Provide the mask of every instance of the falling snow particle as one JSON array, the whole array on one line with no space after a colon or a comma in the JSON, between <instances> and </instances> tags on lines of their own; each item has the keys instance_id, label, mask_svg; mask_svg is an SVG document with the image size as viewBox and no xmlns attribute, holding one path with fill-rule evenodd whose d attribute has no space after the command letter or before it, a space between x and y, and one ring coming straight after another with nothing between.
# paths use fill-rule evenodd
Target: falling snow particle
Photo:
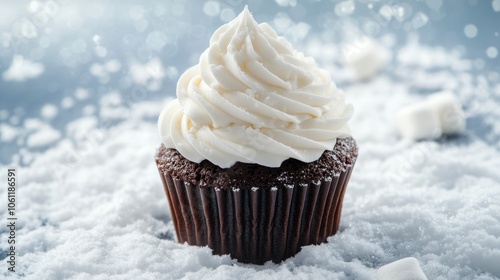
<instances>
[{"instance_id":1,"label":"falling snow particle","mask_svg":"<svg viewBox=\"0 0 500 280\"><path fill-rule=\"evenodd\" d=\"M16 128L5 123L0 123L0 142L9 142L14 140L19 133L19 130Z\"/></svg>"},{"instance_id":2,"label":"falling snow particle","mask_svg":"<svg viewBox=\"0 0 500 280\"><path fill-rule=\"evenodd\" d=\"M43 106L41 110L41 115L44 119L49 120L50 120L57 116L58 112L58 110L56 106L52 104L47 104Z\"/></svg>"},{"instance_id":3,"label":"falling snow particle","mask_svg":"<svg viewBox=\"0 0 500 280\"><path fill-rule=\"evenodd\" d=\"M490 58L496 58L498 54L498 51L496 47L490 46L486 51L487 56Z\"/></svg>"},{"instance_id":4,"label":"falling snow particle","mask_svg":"<svg viewBox=\"0 0 500 280\"><path fill-rule=\"evenodd\" d=\"M297 1L295 0L275 0L275 1L278 5L282 7L291 6L293 7L297 5Z\"/></svg>"},{"instance_id":5,"label":"falling snow particle","mask_svg":"<svg viewBox=\"0 0 500 280\"><path fill-rule=\"evenodd\" d=\"M222 10L220 14L220 17L223 22L228 22L235 18L235 13L232 9L228 8L226 8Z\"/></svg>"},{"instance_id":6,"label":"falling snow particle","mask_svg":"<svg viewBox=\"0 0 500 280\"><path fill-rule=\"evenodd\" d=\"M493 0L492 3L493 10L496 12L500 12L500 0Z\"/></svg>"},{"instance_id":7,"label":"falling snow particle","mask_svg":"<svg viewBox=\"0 0 500 280\"><path fill-rule=\"evenodd\" d=\"M421 12L417 12L419 13L416 13L412 20L412 25L414 29L418 29L422 27L427 24L428 20L428 16L425 14Z\"/></svg>"},{"instance_id":8,"label":"falling snow particle","mask_svg":"<svg viewBox=\"0 0 500 280\"><path fill-rule=\"evenodd\" d=\"M95 49L95 54L96 52L97 56L102 57L106 57L107 55L107 49L105 47L101 46L96 46Z\"/></svg>"},{"instance_id":9,"label":"falling snow particle","mask_svg":"<svg viewBox=\"0 0 500 280\"><path fill-rule=\"evenodd\" d=\"M83 88L77 88L74 93L75 97L79 100L84 100L89 98L89 91Z\"/></svg>"},{"instance_id":10,"label":"falling snow particle","mask_svg":"<svg viewBox=\"0 0 500 280\"><path fill-rule=\"evenodd\" d=\"M443 0L427 0L425 1L428 7L436 11L438 11L441 7L443 3Z\"/></svg>"},{"instance_id":11,"label":"falling snow particle","mask_svg":"<svg viewBox=\"0 0 500 280\"><path fill-rule=\"evenodd\" d=\"M41 75L44 71L44 65L40 63L33 62L19 55L15 55L13 59L12 63L8 69L3 73L4 80L11 81L21 82L26 80L35 78Z\"/></svg>"},{"instance_id":12,"label":"falling snow particle","mask_svg":"<svg viewBox=\"0 0 500 280\"><path fill-rule=\"evenodd\" d=\"M65 109L68 109L74 106L74 100L70 97L65 97L61 102L61 107Z\"/></svg>"},{"instance_id":13,"label":"falling snow particle","mask_svg":"<svg viewBox=\"0 0 500 280\"><path fill-rule=\"evenodd\" d=\"M355 6L354 1L350 0L342 2L341 2L335 5L335 14L339 16L344 16L349 15L353 13L355 9Z\"/></svg>"},{"instance_id":14,"label":"falling snow particle","mask_svg":"<svg viewBox=\"0 0 500 280\"><path fill-rule=\"evenodd\" d=\"M132 19L139 19L143 18L144 12L144 7L140 6L134 6L129 9L129 13Z\"/></svg>"},{"instance_id":15,"label":"falling snow particle","mask_svg":"<svg viewBox=\"0 0 500 280\"><path fill-rule=\"evenodd\" d=\"M478 30L476 26L472 24L467 24L464 28L464 32L465 36L469 38L473 38L477 36Z\"/></svg>"},{"instance_id":16,"label":"falling snow particle","mask_svg":"<svg viewBox=\"0 0 500 280\"><path fill-rule=\"evenodd\" d=\"M4 120L8 118L9 116L9 112L6 110L0 110L0 120Z\"/></svg>"},{"instance_id":17,"label":"falling snow particle","mask_svg":"<svg viewBox=\"0 0 500 280\"><path fill-rule=\"evenodd\" d=\"M37 148L47 146L52 143L61 138L61 133L53 128L49 126L43 126L45 127L41 128L37 131L28 137L26 143L28 147L33 148Z\"/></svg>"},{"instance_id":18,"label":"falling snow particle","mask_svg":"<svg viewBox=\"0 0 500 280\"><path fill-rule=\"evenodd\" d=\"M147 36L146 43L150 49L157 51L159 51L168 43L168 39L166 35L163 32L159 31L153 31Z\"/></svg>"},{"instance_id":19,"label":"falling snow particle","mask_svg":"<svg viewBox=\"0 0 500 280\"><path fill-rule=\"evenodd\" d=\"M219 15L220 11L220 4L217 2L213 1L209 1L205 3L203 7L203 12L207 15L211 17L214 17Z\"/></svg>"},{"instance_id":20,"label":"falling snow particle","mask_svg":"<svg viewBox=\"0 0 500 280\"><path fill-rule=\"evenodd\" d=\"M386 5L385 5L380 8L379 13L386 21L390 21L392 18L392 10L390 6Z\"/></svg>"},{"instance_id":21,"label":"falling snow particle","mask_svg":"<svg viewBox=\"0 0 500 280\"><path fill-rule=\"evenodd\" d=\"M93 42L97 45L101 44L100 43L101 37L98 35L94 35L92 38Z\"/></svg>"}]
</instances>

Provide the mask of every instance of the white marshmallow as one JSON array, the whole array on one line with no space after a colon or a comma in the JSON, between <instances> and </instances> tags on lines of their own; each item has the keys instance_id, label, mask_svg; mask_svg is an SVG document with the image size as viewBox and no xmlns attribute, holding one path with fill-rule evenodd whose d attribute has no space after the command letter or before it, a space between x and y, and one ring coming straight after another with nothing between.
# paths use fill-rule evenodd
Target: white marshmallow
<instances>
[{"instance_id":1,"label":"white marshmallow","mask_svg":"<svg viewBox=\"0 0 500 280\"><path fill-rule=\"evenodd\" d=\"M455 96L449 92L442 92L431 95L427 100L438 114L440 120L442 132L444 134L457 134L463 132L465 129L465 117L460 104Z\"/></svg>"},{"instance_id":2,"label":"white marshmallow","mask_svg":"<svg viewBox=\"0 0 500 280\"><path fill-rule=\"evenodd\" d=\"M383 266L378 269L377 276L377 280L427 280L426 276L421 269L419 263L415 258L411 257L407 257L388 264Z\"/></svg>"},{"instance_id":3,"label":"white marshmallow","mask_svg":"<svg viewBox=\"0 0 500 280\"><path fill-rule=\"evenodd\" d=\"M402 137L411 140L432 139L441 137L444 134L457 134L465 131L465 117L460 104L457 99L452 93L446 91L433 94L423 101L405 107L398 112L397 119L397 126Z\"/></svg>"},{"instance_id":4,"label":"white marshmallow","mask_svg":"<svg viewBox=\"0 0 500 280\"><path fill-rule=\"evenodd\" d=\"M437 113L429 103L424 101L424 102L415 103L400 110L397 117L397 125L402 136L404 138L412 140L431 139L440 137L442 132L441 129L439 117Z\"/></svg>"},{"instance_id":5,"label":"white marshmallow","mask_svg":"<svg viewBox=\"0 0 500 280\"><path fill-rule=\"evenodd\" d=\"M375 75L382 67L386 60L387 55L385 50L378 42L371 38L365 36L353 43L345 46L344 51L345 64L352 69L359 80L368 79Z\"/></svg>"}]
</instances>

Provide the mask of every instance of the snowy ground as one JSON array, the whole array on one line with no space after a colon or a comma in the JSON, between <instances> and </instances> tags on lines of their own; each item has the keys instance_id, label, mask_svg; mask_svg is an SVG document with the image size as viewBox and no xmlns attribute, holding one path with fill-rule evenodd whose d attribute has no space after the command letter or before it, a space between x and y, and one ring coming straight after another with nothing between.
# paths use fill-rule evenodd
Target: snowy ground
<instances>
[{"instance_id":1,"label":"snowy ground","mask_svg":"<svg viewBox=\"0 0 500 280\"><path fill-rule=\"evenodd\" d=\"M500 279L500 273L500 143L500 75L478 71L475 62L463 59L463 50L422 45L414 35L402 47L393 48L395 37L386 34L379 39L387 49L394 49L390 63L377 77L365 83L356 82L349 71L340 65L340 49L325 36L308 36L300 48L316 58L319 65L328 69L356 109L350 125L360 148L360 154L345 196L340 231L325 244L305 247L300 253L280 264L268 263L262 266L241 264L225 256L212 256L210 250L177 243L166 200L154 162L154 153L160 142L156 127L157 116L170 97L150 101L141 94L111 90L99 96L97 105L85 105L73 120L56 125L53 120L73 108L73 103L86 101L90 94L83 89L75 90L58 104L44 106L38 116L19 120L0 111L0 145L16 145L18 150L7 162L0 164L2 182L6 181L5 170L10 167L18 168L17 243L18 261L15 274L7 272L6 260L2 259L2 274L10 279L172 279L184 277L190 279L374 279L377 268L392 261L410 256L417 258L428 279ZM443 89L451 90L460 99L467 117L467 129L463 135L430 141L406 142L399 138L394 121L400 107L422 99L428 94ZM164 68L161 75L154 71L142 77L140 68L155 69L160 62L151 59L150 66L130 63L132 80L153 90L158 89L157 79L179 76L175 69ZM102 80L120 66L113 62L92 68ZM0 227L1 259L7 252L7 227ZM44 69L36 64L28 76L16 78L14 69L6 76L11 79L24 79L39 75ZM2 223L7 219L6 205L2 202L0 210ZM34 64L18 59L16 67ZM0 198L5 201L7 190L1 187ZM160 92L173 91L164 87Z\"/></svg>"}]
</instances>

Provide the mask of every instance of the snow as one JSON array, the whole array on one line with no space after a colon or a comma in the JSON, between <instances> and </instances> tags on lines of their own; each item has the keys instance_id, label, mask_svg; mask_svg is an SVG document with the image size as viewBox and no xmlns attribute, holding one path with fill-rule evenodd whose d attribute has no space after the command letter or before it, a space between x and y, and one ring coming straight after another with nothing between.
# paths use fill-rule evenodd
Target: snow
<instances>
[{"instance_id":1,"label":"snow","mask_svg":"<svg viewBox=\"0 0 500 280\"><path fill-rule=\"evenodd\" d=\"M377 275L377 280L427 280L427 278L421 269L418 262L415 258L408 257L383 266L378 270Z\"/></svg>"},{"instance_id":2,"label":"snow","mask_svg":"<svg viewBox=\"0 0 500 280\"><path fill-rule=\"evenodd\" d=\"M19 172L19 232L20 271L30 279L134 279L155 278L159 279L215 277L227 279L298 278L375 279L378 269L384 265L409 256L416 258L429 279L457 279L470 278L493 279L500 277L500 270L495 261L500 258L500 176L495 168L500 165L499 148L487 142L498 143L500 128L487 133L484 139L469 122L465 134L460 137L435 141L408 142L400 139L392 121L400 106L418 101L412 90L416 85L409 82L414 76L401 74L396 78L380 75L368 83L355 83L342 87L357 110L351 125L360 147L360 155L346 193L340 231L323 245L305 247L299 254L279 264L268 263L262 266L241 264L225 256L213 256L208 248L200 248L177 243L166 200L154 162L154 153L160 142L154 120L168 100L157 102L139 100L128 107L116 92L105 94L98 105L98 110L88 110L87 114L69 123L63 132L59 132L41 120L31 119L24 122L24 129L31 132L14 136L3 133L13 129L2 124L2 138L25 137L26 145L20 157L14 157L11 166L21 159L27 164ZM457 71L452 65L467 63L452 51L446 55L436 49L411 41L397 54L401 61L394 71L399 73L424 72L437 65L446 71ZM450 77L460 84L458 95L462 102L479 98L475 81L466 68ZM495 123L500 104L488 95L490 106L474 108L474 114ZM116 117L112 111L125 113L117 125L104 125L99 120ZM411 49L427 56L425 64L406 57ZM498 90L500 85L479 80L489 88ZM51 148L39 152L34 149L51 144ZM435 85L445 87L448 79L442 79ZM5 188L0 188L0 196L5 197ZM96 112L107 112L99 118ZM4 241L6 232L2 232L0 238ZM6 211L0 211L4 220Z\"/></svg>"},{"instance_id":3,"label":"snow","mask_svg":"<svg viewBox=\"0 0 500 280\"><path fill-rule=\"evenodd\" d=\"M26 59L20 55L15 55L12 62L8 69L2 75L4 80L9 81L21 82L26 80L33 79L39 76L44 72L44 68L43 64L31 61L32 60Z\"/></svg>"},{"instance_id":4,"label":"snow","mask_svg":"<svg viewBox=\"0 0 500 280\"><path fill-rule=\"evenodd\" d=\"M110 38L88 31L87 50L100 46L99 57L82 66L89 78L104 82L110 77L121 79L131 87L93 87L91 83L79 85L59 85L68 93L60 100L44 101L41 107L0 109L0 152L15 144L15 154L0 164L0 170L18 167L18 272L9 275L4 268L0 275L8 279L174 279L183 277L193 279L376 279L378 270L385 265L409 257L415 258L428 279L500 279L500 172L500 75L476 70L484 61L465 60L463 49L423 45L416 36L409 36L409 41L396 49L395 36L375 37L379 43L393 52L393 59L367 82L349 80L348 69L341 64L341 50L329 35L334 32L329 29L323 34L312 34L313 28L292 17L279 16L274 24L286 29L300 31L301 50L327 69L356 109L350 125L360 148L360 154L346 192L339 232L324 244L304 247L300 253L280 264L267 263L261 266L238 263L227 256L213 256L209 249L177 243L167 201L154 161L154 154L160 143L155 120L175 89L175 81L184 66L162 58L168 45L158 55L136 60L133 55L125 60L114 54L112 45L101 46ZM400 137L396 123L397 112L403 107L417 103L428 95L443 90L451 91L460 103L467 118L465 130L461 135L441 137L435 140L408 141ZM413 28L425 29L428 18L415 9L413 15L388 5L381 13L398 22L403 16ZM229 4L218 4L217 8L208 6L199 11L227 22L238 10ZM133 7L135 21L150 19L148 9ZM67 17L54 25L86 26L76 17ZM5 257L7 232L3 226L0 232L0 253ZM29 56L13 58L29 66L44 67ZM162 49L162 34L156 34L149 43L152 49ZM26 36L48 36L47 28L34 33L27 28ZM153 12L171 17L175 12L167 7ZM0 203L0 219L6 221L6 203ZM297 1L276 0L277 5L294 6ZM335 7L338 2L330 3L329 14L334 18ZM163 30L161 26L153 26L143 33L145 37L157 28ZM1 187L0 199L7 197L6 188ZM74 119L65 119L68 111L77 115ZM480 53L488 62L485 44ZM95 8L95 13L106 14L110 11ZM199 53L192 53L193 61L198 62ZM50 48L55 46L55 37L50 37ZM460 35L466 22L457 27ZM381 3L373 0L377 12ZM21 78L30 83L32 75ZM6 176L3 171L0 181L5 182ZM189 61L189 55L178 60ZM153 99L149 91L157 91ZM363 8L356 2L356 10Z\"/></svg>"}]
</instances>

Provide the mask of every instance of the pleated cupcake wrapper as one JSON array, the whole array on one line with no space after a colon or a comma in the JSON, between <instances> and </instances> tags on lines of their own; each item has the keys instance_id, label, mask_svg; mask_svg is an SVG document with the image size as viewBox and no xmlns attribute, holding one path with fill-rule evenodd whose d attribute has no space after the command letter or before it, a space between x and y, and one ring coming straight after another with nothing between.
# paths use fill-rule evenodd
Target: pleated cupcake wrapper
<instances>
[{"instance_id":1,"label":"pleated cupcake wrapper","mask_svg":"<svg viewBox=\"0 0 500 280\"><path fill-rule=\"evenodd\" d=\"M337 176L326 180L278 188L243 188L222 189L211 187L199 187L160 173L168 200L177 238L180 243L186 242L191 245L208 246L218 255L229 254L240 262L262 264L269 260L279 262L298 253L302 246L325 242L328 237L336 233L339 226L344 193L352 170L352 166Z\"/></svg>"}]
</instances>

